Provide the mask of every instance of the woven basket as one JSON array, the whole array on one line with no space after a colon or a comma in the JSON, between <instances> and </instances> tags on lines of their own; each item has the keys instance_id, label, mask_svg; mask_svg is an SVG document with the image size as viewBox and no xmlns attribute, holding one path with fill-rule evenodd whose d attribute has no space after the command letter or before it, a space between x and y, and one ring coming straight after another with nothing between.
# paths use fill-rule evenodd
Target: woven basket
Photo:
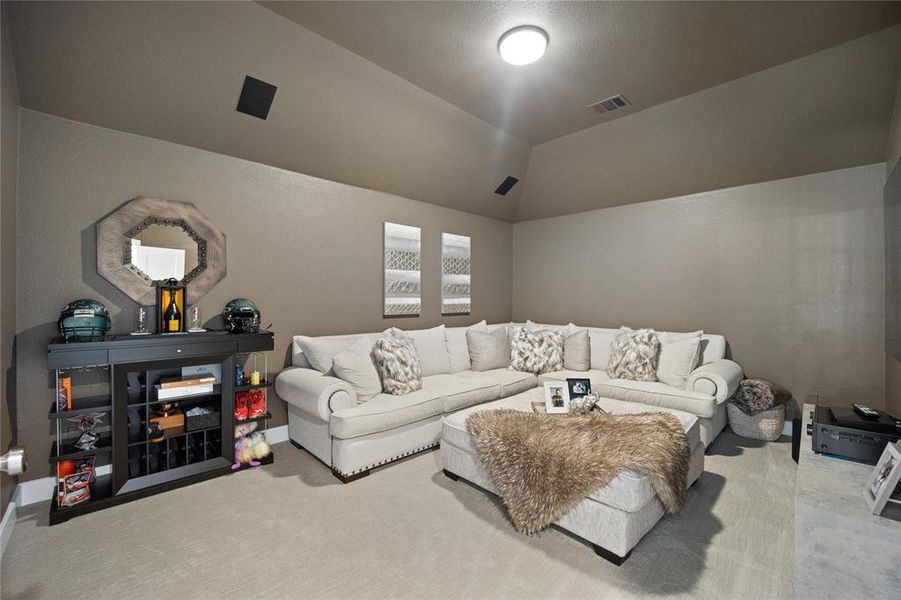
<instances>
[{"instance_id":1,"label":"woven basket","mask_svg":"<svg viewBox=\"0 0 901 600\"><path fill-rule=\"evenodd\" d=\"M750 415L742 411L733 401L727 404L728 423L733 431L740 436L748 438L769 441L776 441L782 434L785 415L785 406L781 405Z\"/></svg>"}]
</instances>

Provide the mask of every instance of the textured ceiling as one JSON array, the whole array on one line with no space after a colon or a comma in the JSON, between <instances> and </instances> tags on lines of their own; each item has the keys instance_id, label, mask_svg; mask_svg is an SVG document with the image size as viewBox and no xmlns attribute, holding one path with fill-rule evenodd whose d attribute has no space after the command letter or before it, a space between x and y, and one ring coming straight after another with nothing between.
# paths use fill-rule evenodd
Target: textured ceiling
<instances>
[{"instance_id":1,"label":"textured ceiling","mask_svg":"<svg viewBox=\"0 0 901 600\"><path fill-rule=\"evenodd\" d=\"M308 28L478 117L530 143L537 144L798 58L901 22L901 2L469 2L278 2L261 2L266 7ZM523 24L539 25L549 32L550 44L545 58L531 65L517 68L503 63L496 52L497 39L506 29ZM587 108L588 104L622 92L632 105L602 117Z\"/></svg>"}]
</instances>

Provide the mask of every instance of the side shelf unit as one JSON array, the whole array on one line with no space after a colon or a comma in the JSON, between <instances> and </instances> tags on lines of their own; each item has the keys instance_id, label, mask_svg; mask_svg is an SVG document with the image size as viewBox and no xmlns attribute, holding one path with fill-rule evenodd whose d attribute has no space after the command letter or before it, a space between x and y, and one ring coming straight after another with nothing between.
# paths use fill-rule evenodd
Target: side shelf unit
<instances>
[{"instance_id":1,"label":"side shelf unit","mask_svg":"<svg viewBox=\"0 0 901 600\"><path fill-rule=\"evenodd\" d=\"M271 417L269 410L269 393L273 385L269 379L268 354L264 352L252 351L250 352L239 352L236 356L236 364L242 367L246 379L239 384L236 376L235 385L235 409L233 417L234 433L236 440L240 435L239 427L246 425L256 431L264 431L267 427L268 421ZM264 407L262 414L239 418L239 405L243 398L251 399L257 395L261 396ZM273 463L274 459L274 452L270 449L268 455L254 459L260 465ZM257 384L251 383L249 373L258 370L261 374L261 381ZM234 470L241 470L259 465L243 464L233 467Z\"/></svg>"},{"instance_id":2,"label":"side shelf unit","mask_svg":"<svg viewBox=\"0 0 901 600\"><path fill-rule=\"evenodd\" d=\"M55 392L49 415L54 438L49 459L57 483L68 474L90 468L95 475L89 486L89 497L66 507L60 503L66 486L59 487L51 505L49 521L52 525L79 515L232 472L235 449L234 409L236 392L245 388L235 386L234 366L236 361L261 354L266 365L266 352L274 348L272 332L230 335L220 332L142 336L113 336L100 341L68 344L58 341L48 346L48 367L55 375ZM183 376L183 370L205 366L220 375L211 392L160 399L159 394L161 379ZM181 423L159 429L149 427L172 412L183 416ZM85 431L98 435L93 446L74 444ZM204 407L203 420L189 420L185 414L193 407ZM264 426L269 413L255 419ZM268 382L250 388L268 389Z\"/></svg>"}]
</instances>

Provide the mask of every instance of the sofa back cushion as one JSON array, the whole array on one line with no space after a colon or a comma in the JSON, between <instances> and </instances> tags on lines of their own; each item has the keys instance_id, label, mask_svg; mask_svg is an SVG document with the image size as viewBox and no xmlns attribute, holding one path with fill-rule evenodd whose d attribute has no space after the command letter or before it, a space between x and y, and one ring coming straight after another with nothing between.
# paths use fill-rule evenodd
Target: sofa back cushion
<instances>
[{"instance_id":1,"label":"sofa back cushion","mask_svg":"<svg viewBox=\"0 0 901 600\"><path fill-rule=\"evenodd\" d=\"M466 332L468 329L483 330L488 330L487 322L484 320L471 326L467 327L451 327L445 328L445 338L450 364L450 372L453 373L470 370L471 364L466 337Z\"/></svg>"},{"instance_id":2,"label":"sofa back cushion","mask_svg":"<svg viewBox=\"0 0 901 600\"><path fill-rule=\"evenodd\" d=\"M296 366L310 367L326 374L332 374L333 358L336 354L349 349L356 343L368 337L366 333L350 335L317 337L295 336L293 341L301 352L295 352L293 361Z\"/></svg>"},{"instance_id":3,"label":"sofa back cushion","mask_svg":"<svg viewBox=\"0 0 901 600\"><path fill-rule=\"evenodd\" d=\"M661 382L680 389L684 389L687 380L691 372L699 365L701 354L701 338L703 331L681 334L666 332L657 334L661 344L657 368L657 379Z\"/></svg>"},{"instance_id":4,"label":"sofa back cushion","mask_svg":"<svg viewBox=\"0 0 901 600\"><path fill-rule=\"evenodd\" d=\"M705 334L701 338L701 357L699 363L701 365L726 358L726 341L723 335Z\"/></svg>"},{"instance_id":5,"label":"sofa back cushion","mask_svg":"<svg viewBox=\"0 0 901 600\"><path fill-rule=\"evenodd\" d=\"M442 325L433 328L420 330L413 330L404 332L411 338L419 355L423 377L440 374L446 374L451 372L451 364L447 347L445 325Z\"/></svg>"},{"instance_id":6,"label":"sofa back cushion","mask_svg":"<svg viewBox=\"0 0 901 600\"><path fill-rule=\"evenodd\" d=\"M356 392L358 403L365 402L382 392L381 379L372 358L373 340L366 335L347 350L340 352L333 357L333 369L335 376L349 383Z\"/></svg>"},{"instance_id":7,"label":"sofa back cushion","mask_svg":"<svg viewBox=\"0 0 901 600\"><path fill-rule=\"evenodd\" d=\"M609 363L611 343L617 330L602 328L588 327L589 334L590 354L590 365L591 369L601 370L606 371Z\"/></svg>"},{"instance_id":8,"label":"sofa back cushion","mask_svg":"<svg viewBox=\"0 0 901 600\"><path fill-rule=\"evenodd\" d=\"M471 364L472 371L486 371L499 368L507 368L510 364L510 348L507 327L496 327L488 331L484 331L476 329L467 329L466 335Z\"/></svg>"}]
</instances>

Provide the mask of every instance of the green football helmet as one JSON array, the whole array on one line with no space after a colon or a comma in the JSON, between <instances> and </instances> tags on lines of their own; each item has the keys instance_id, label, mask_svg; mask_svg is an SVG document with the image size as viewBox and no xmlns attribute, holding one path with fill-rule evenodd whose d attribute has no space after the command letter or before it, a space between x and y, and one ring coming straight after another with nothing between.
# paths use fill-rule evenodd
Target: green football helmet
<instances>
[{"instance_id":1,"label":"green football helmet","mask_svg":"<svg viewBox=\"0 0 901 600\"><path fill-rule=\"evenodd\" d=\"M63 309L58 320L58 328L60 336L67 342L101 341L110 329L111 322L107 308L101 303L92 299L80 299L69 303Z\"/></svg>"},{"instance_id":2,"label":"green football helmet","mask_svg":"<svg viewBox=\"0 0 901 600\"><path fill-rule=\"evenodd\" d=\"M261 320L260 312L251 300L244 298L235 298L227 303L223 311L223 319L225 326L227 332L232 334L247 333L259 333Z\"/></svg>"}]
</instances>

